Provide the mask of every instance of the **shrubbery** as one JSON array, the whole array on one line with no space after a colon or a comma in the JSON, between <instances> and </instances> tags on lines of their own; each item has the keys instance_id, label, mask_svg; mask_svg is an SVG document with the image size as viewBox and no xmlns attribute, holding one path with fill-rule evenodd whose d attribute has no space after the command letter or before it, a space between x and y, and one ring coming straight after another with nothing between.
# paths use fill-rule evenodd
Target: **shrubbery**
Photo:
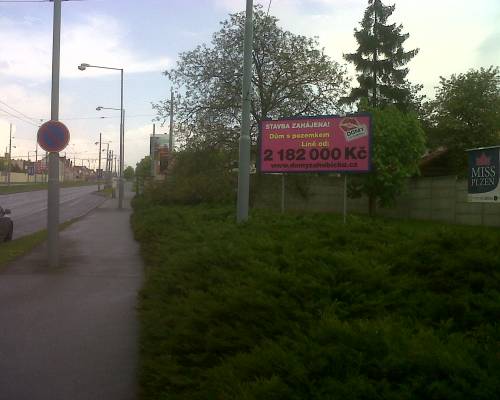
<instances>
[{"instance_id":1,"label":"shrubbery","mask_svg":"<svg viewBox=\"0 0 500 400\"><path fill-rule=\"evenodd\" d=\"M145 194L146 198L153 203L164 204L226 203L235 199L237 174L231 172L231 153L212 149L201 149L191 148L176 153L172 161L172 166L167 173L167 180L151 184Z\"/></svg>"},{"instance_id":2,"label":"shrubbery","mask_svg":"<svg viewBox=\"0 0 500 400\"><path fill-rule=\"evenodd\" d=\"M212 206L176 207L153 206L137 199L133 225L148 266L147 280L141 298L141 381L144 399L494 399L500 392L500 330L498 323L500 312L500 233L494 229L449 226L427 223L409 223L352 217L345 226L337 217L323 214L278 216L260 211L243 225L235 225L233 209Z\"/></svg>"}]
</instances>

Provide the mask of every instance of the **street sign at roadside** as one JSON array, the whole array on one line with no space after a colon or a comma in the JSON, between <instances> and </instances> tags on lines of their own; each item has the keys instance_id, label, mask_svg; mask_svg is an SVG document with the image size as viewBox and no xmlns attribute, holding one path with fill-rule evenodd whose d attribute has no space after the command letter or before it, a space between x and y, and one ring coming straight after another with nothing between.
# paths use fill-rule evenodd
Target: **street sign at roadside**
<instances>
[{"instance_id":1,"label":"street sign at roadside","mask_svg":"<svg viewBox=\"0 0 500 400\"><path fill-rule=\"evenodd\" d=\"M50 120L41 125L38 131L37 135L37 139L38 143L45 151L50 152L60 152L66 147L69 142L70 135L68 128L64 124L59 121Z\"/></svg>"},{"instance_id":2,"label":"street sign at roadside","mask_svg":"<svg viewBox=\"0 0 500 400\"><path fill-rule=\"evenodd\" d=\"M27 168L27 172L29 176L31 176L35 175L35 167L33 166L28 166Z\"/></svg>"}]
</instances>

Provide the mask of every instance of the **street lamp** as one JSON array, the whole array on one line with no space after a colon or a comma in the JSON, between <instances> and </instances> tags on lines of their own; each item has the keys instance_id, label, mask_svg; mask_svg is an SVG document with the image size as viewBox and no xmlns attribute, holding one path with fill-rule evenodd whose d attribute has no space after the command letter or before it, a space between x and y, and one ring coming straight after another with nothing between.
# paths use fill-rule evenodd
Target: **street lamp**
<instances>
[{"instance_id":1,"label":"street lamp","mask_svg":"<svg viewBox=\"0 0 500 400\"><path fill-rule=\"evenodd\" d=\"M98 172L97 176L98 186L98 191L100 191L100 185L102 172L101 169L101 155L102 137L102 133L100 133L99 138L99 142L95 142L95 145L99 144L99 157Z\"/></svg>"},{"instance_id":2,"label":"street lamp","mask_svg":"<svg viewBox=\"0 0 500 400\"><path fill-rule=\"evenodd\" d=\"M12 139L14 138L12 135L12 122L10 125L9 142L9 146L7 170L7 175L6 177L8 185L10 186L11 180L11 153L12 147L16 148L16 146L12 146Z\"/></svg>"},{"instance_id":3,"label":"street lamp","mask_svg":"<svg viewBox=\"0 0 500 400\"><path fill-rule=\"evenodd\" d=\"M84 71L88 68L96 68L112 70L120 71L121 77L120 94L120 110L119 108L121 114L120 119L120 158L119 181L118 209L123 209L123 199L124 185L123 178L124 156L124 120L123 97L123 68L117 68L102 66L92 65L85 63L81 63L78 67L79 70Z\"/></svg>"},{"instance_id":4,"label":"street lamp","mask_svg":"<svg viewBox=\"0 0 500 400\"><path fill-rule=\"evenodd\" d=\"M105 110L110 110L123 111L122 116L123 114L123 119L122 123L124 126L125 112L126 111L125 109L121 110L120 108L107 107L100 106L96 107L97 112L98 111ZM107 118L105 117L100 117L103 118Z\"/></svg>"},{"instance_id":5,"label":"street lamp","mask_svg":"<svg viewBox=\"0 0 500 400\"><path fill-rule=\"evenodd\" d=\"M110 180L109 171L109 148L109 144L113 142L109 141L106 141L108 142L101 142L100 146L100 150L102 144L106 144L107 146L107 148L106 149L102 149L99 154L99 161L100 163L102 151L103 152L106 152L106 168L105 166L106 174L106 181L109 188L109 178ZM99 142L94 143L97 145Z\"/></svg>"}]
</instances>

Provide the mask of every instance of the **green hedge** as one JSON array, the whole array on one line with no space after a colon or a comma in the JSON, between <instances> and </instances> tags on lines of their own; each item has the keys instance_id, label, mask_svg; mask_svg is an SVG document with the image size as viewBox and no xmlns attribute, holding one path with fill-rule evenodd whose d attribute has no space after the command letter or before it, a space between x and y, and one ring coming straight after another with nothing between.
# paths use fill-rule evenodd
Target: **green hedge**
<instances>
[{"instance_id":1,"label":"green hedge","mask_svg":"<svg viewBox=\"0 0 500 400\"><path fill-rule=\"evenodd\" d=\"M337 216L321 214L279 216L261 211L253 215L247 224L236 225L232 208L201 206L151 206L137 199L132 222L148 266L146 283L141 296L141 383L142 399L494 399L500 392L500 328L500 234L498 230L372 219L351 218L345 226Z\"/></svg>"}]
</instances>

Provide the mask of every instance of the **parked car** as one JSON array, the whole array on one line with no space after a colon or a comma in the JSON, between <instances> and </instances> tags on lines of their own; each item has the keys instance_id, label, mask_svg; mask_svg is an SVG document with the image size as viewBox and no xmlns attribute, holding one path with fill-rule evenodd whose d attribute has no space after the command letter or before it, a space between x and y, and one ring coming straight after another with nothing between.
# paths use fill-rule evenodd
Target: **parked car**
<instances>
[{"instance_id":1,"label":"parked car","mask_svg":"<svg viewBox=\"0 0 500 400\"><path fill-rule=\"evenodd\" d=\"M12 212L8 209L3 209L0 205L0 243L3 242L12 240L13 232L13 222L7 215L11 213Z\"/></svg>"}]
</instances>

